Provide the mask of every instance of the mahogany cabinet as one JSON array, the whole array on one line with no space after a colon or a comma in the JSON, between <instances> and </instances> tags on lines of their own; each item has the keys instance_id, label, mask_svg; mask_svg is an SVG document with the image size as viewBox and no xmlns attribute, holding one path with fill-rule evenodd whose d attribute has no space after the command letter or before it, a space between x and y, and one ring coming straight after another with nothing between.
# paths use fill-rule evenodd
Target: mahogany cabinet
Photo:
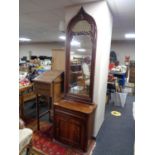
<instances>
[{"instance_id":1,"label":"mahogany cabinet","mask_svg":"<svg viewBox=\"0 0 155 155\"><path fill-rule=\"evenodd\" d=\"M89 149L91 145L94 125L94 117L95 113L96 105L93 101L93 95L95 66L96 48L96 43L97 29L95 21L89 14L85 12L82 6L78 13L69 21L66 32L66 61L65 59L66 65L65 73L64 92L64 97L59 101L54 103L54 108L53 106L54 112L54 138L58 141L71 146L75 147L84 151L85 153ZM78 64L83 67L72 67L75 61L74 59L78 55L79 60ZM83 73L80 78L83 84L77 80L80 80L76 76L79 71ZM76 72L76 74L72 74Z\"/></svg>"},{"instance_id":2,"label":"mahogany cabinet","mask_svg":"<svg viewBox=\"0 0 155 155\"><path fill-rule=\"evenodd\" d=\"M87 151L92 140L94 116L95 108L96 110L96 106L95 104L91 105L80 103L71 101L63 100L59 101L61 102L55 103L54 104L54 136L56 140L61 142L65 144L68 144L82 150L86 152Z\"/></svg>"}]
</instances>

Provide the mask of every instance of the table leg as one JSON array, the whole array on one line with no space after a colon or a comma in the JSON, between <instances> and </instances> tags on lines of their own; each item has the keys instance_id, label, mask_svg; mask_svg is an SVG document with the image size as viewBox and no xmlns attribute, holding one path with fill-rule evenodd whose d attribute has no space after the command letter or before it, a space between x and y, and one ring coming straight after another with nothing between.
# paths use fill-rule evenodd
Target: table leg
<instances>
[{"instance_id":1,"label":"table leg","mask_svg":"<svg viewBox=\"0 0 155 155\"><path fill-rule=\"evenodd\" d=\"M39 109L39 97L37 93L36 96L36 106L37 120L37 130L40 130L40 126L39 117L40 114Z\"/></svg>"},{"instance_id":2,"label":"table leg","mask_svg":"<svg viewBox=\"0 0 155 155\"><path fill-rule=\"evenodd\" d=\"M23 120L24 118L24 101L23 94L21 92L20 103L21 101L20 106L20 115L22 116L20 116Z\"/></svg>"},{"instance_id":3,"label":"table leg","mask_svg":"<svg viewBox=\"0 0 155 155\"><path fill-rule=\"evenodd\" d=\"M51 119L52 115L52 101L51 97L48 97L48 101L49 109L49 121L53 120Z\"/></svg>"}]
</instances>

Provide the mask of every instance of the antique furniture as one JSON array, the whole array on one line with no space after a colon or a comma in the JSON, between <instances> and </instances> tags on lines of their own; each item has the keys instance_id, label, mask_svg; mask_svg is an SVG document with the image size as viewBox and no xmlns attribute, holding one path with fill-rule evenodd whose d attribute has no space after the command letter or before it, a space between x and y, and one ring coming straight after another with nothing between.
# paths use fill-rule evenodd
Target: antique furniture
<instances>
[{"instance_id":1,"label":"antique furniture","mask_svg":"<svg viewBox=\"0 0 155 155\"><path fill-rule=\"evenodd\" d=\"M33 84L31 83L25 86L20 86L19 89L19 96L20 94L19 99L19 106L20 116L23 120L25 118L24 111L24 103L28 101L32 100L36 98L36 95L33 90Z\"/></svg>"},{"instance_id":2,"label":"antique furniture","mask_svg":"<svg viewBox=\"0 0 155 155\"><path fill-rule=\"evenodd\" d=\"M94 72L95 59L96 53L96 35L97 31L96 28L96 24L93 18L85 12L83 8L81 8L77 15L71 19L67 27L66 55L66 61L65 84L65 90L64 97L59 101L54 103L54 136L56 140L69 145L80 149L86 152L89 148L92 141L93 130L94 124L94 117L96 105L93 101ZM84 80L84 85L80 82ZM85 81L88 80L88 82Z\"/></svg>"},{"instance_id":3,"label":"antique furniture","mask_svg":"<svg viewBox=\"0 0 155 155\"><path fill-rule=\"evenodd\" d=\"M91 142L93 129L94 115L96 104L91 105L85 104L78 102L71 101L65 100L61 100L61 101L54 104L54 133L55 139L66 144L76 147L85 151L88 149Z\"/></svg>"},{"instance_id":4,"label":"antique furniture","mask_svg":"<svg viewBox=\"0 0 155 155\"><path fill-rule=\"evenodd\" d=\"M39 123L40 117L44 116L45 114L49 113L49 119L51 119L52 115L52 103L55 101L59 100L61 97L63 89L62 85L63 83L63 72L59 70L55 70L51 71L48 71L35 78L33 81L34 81L34 90L36 94L36 98L37 105L36 103L37 115L37 127L39 131L40 127ZM39 105L39 95L48 97L48 110L40 114Z\"/></svg>"},{"instance_id":5,"label":"antique furniture","mask_svg":"<svg viewBox=\"0 0 155 155\"><path fill-rule=\"evenodd\" d=\"M69 22L67 29L67 33L66 50L66 77L65 75L66 80L65 85L65 98L69 99L73 99L77 101L81 101L87 103L91 103L92 101L94 81L94 69L95 65L96 47L96 37L97 33L96 28L96 24L93 18L89 15L81 8L80 12ZM81 67L83 63L87 63L90 67L91 74L90 75L90 81L89 90L91 91L87 91L83 88L77 85L79 84L77 82L76 85L72 85L70 81L71 77L71 65L74 57L78 57L81 58L81 62L80 60L81 65Z\"/></svg>"}]
</instances>

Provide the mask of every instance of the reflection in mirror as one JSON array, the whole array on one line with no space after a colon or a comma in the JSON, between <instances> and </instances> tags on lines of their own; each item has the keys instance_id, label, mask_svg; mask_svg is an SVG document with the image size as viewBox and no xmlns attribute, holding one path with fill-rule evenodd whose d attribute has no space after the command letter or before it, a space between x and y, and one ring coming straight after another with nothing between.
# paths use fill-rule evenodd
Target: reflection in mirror
<instances>
[{"instance_id":1,"label":"reflection in mirror","mask_svg":"<svg viewBox=\"0 0 155 155\"><path fill-rule=\"evenodd\" d=\"M70 66L69 85L69 93L74 94L85 96L88 96L89 98L90 90L90 80L91 68L92 50L92 44L90 31L91 29L90 25L87 21L83 20L81 20L73 27L72 32L72 39L70 45Z\"/></svg>"}]
</instances>

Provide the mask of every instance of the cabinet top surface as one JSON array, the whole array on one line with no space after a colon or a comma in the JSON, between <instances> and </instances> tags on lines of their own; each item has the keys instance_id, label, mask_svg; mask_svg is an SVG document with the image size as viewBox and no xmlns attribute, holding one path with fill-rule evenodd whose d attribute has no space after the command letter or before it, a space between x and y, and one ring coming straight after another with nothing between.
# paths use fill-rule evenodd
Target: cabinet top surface
<instances>
[{"instance_id":1,"label":"cabinet top surface","mask_svg":"<svg viewBox=\"0 0 155 155\"><path fill-rule=\"evenodd\" d=\"M67 100L62 100L53 104L56 106L58 106L66 109L75 111L84 113L88 114L93 112L96 108L96 104L86 104L78 102L71 101Z\"/></svg>"},{"instance_id":2,"label":"cabinet top surface","mask_svg":"<svg viewBox=\"0 0 155 155\"><path fill-rule=\"evenodd\" d=\"M63 71L58 70L54 70L52 71L48 71L40 75L33 80L34 82L38 82L51 83L59 76L60 76Z\"/></svg>"}]
</instances>

